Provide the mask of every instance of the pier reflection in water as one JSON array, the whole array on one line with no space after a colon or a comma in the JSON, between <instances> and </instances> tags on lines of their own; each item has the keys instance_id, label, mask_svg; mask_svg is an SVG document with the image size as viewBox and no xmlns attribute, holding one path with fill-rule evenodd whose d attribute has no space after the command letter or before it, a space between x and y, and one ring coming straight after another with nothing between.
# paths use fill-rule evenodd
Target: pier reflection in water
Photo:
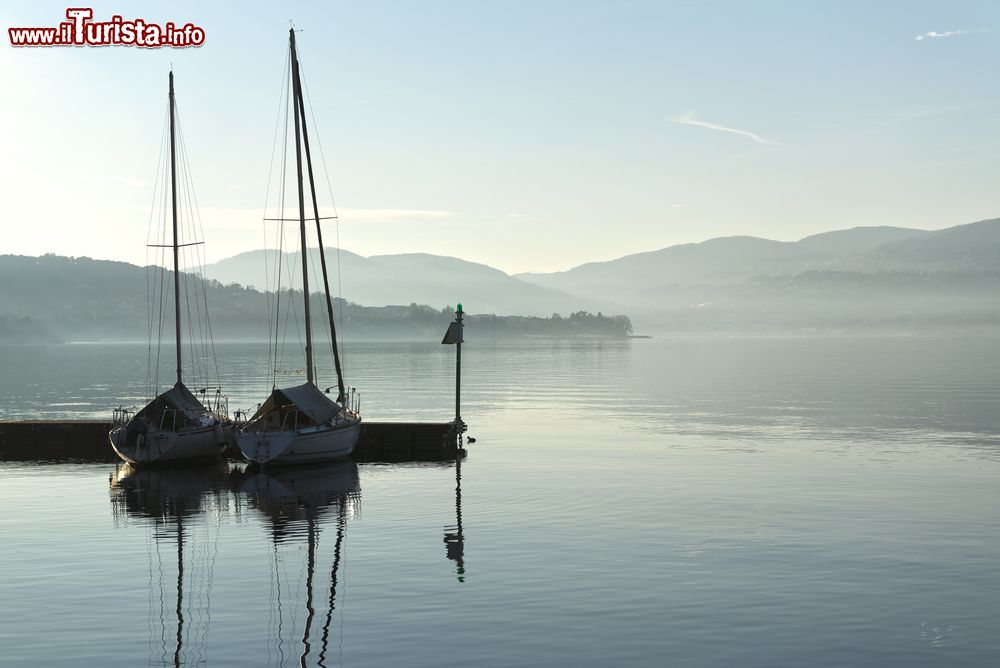
<instances>
[{"instance_id":1,"label":"pier reflection in water","mask_svg":"<svg viewBox=\"0 0 1000 668\"><path fill-rule=\"evenodd\" d=\"M205 664L209 659L213 588L217 588L216 563L219 552L227 552L224 538L230 526L257 523L265 530L249 540L269 545L254 556L261 560L269 558L270 582L236 579L258 603L257 610L214 610L223 619L236 613L244 616L244 632L266 645L266 665L320 665L340 663L343 644L343 576L349 520L360 519L361 500L359 470L356 463L348 461L320 466L259 471L221 463L187 470L149 470L120 465L110 479L111 503L115 526L122 530L148 525L147 582L123 585L149 588L146 628L132 628L147 633L149 665ZM456 577L462 583L465 577L464 544L461 504L461 463L455 462L455 524L443 528L447 559L454 561ZM231 608L235 592L215 590L226 608ZM243 563L246 572L261 571L261 564ZM218 579L222 583L234 583L231 571ZM226 646L233 638L225 638L216 644Z\"/></svg>"}]
</instances>

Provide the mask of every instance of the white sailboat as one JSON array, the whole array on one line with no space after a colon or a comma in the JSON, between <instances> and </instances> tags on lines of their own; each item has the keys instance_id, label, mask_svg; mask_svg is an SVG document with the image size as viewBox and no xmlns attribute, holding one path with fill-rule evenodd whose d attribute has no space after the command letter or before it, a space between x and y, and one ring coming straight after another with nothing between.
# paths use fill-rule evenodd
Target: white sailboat
<instances>
[{"instance_id":1,"label":"white sailboat","mask_svg":"<svg viewBox=\"0 0 1000 668\"><path fill-rule=\"evenodd\" d=\"M225 423L221 417L202 404L184 384L182 378L182 359L178 220L175 107L173 72L169 73L170 178L171 182L173 272L176 361L176 382L174 386L158 395L143 408L135 412L122 408L115 410L109 435L111 445L120 458L133 465L168 464L221 457L226 444Z\"/></svg>"},{"instance_id":2,"label":"white sailboat","mask_svg":"<svg viewBox=\"0 0 1000 668\"><path fill-rule=\"evenodd\" d=\"M307 380L304 384L282 389L273 387L270 395L250 419L236 430L236 443L246 458L261 465L310 463L334 460L351 454L359 438L361 427L361 418L356 406L348 406L339 355L313 172L294 30L289 29L290 62L292 85L300 242L302 270L302 291L304 303L305 354ZM335 402L316 386L313 356L307 252L303 164L303 151L308 175L320 255L338 392Z\"/></svg>"}]
</instances>

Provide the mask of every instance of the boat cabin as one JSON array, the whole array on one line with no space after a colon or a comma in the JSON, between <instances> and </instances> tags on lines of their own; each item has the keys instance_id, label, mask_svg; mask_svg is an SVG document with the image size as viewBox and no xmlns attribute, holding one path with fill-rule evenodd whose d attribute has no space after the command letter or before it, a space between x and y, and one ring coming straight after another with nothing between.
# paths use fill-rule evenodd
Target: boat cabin
<instances>
[{"instance_id":1,"label":"boat cabin","mask_svg":"<svg viewBox=\"0 0 1000 668\"><path fill-rule=\"evenodd\" d=\"M282 389L274 389L269 397L249 420L245 429L252 432L271 431L295 431L324 424L334 419L343 409L313 384L308 382L299 386Z\"/></svg>"}]
</instances>

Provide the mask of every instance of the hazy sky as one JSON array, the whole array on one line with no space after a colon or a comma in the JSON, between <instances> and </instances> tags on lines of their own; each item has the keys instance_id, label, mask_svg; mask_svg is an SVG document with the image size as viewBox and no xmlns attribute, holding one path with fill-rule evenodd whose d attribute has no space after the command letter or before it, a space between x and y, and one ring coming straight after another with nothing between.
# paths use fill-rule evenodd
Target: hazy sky
<instances>
[{"instance_id":1,"label":"hazy sky","mask_svg":"<svg viewBox=\"0 0 1000 668\"><path fill-rule=\"evenodd\" d=\"M5 216L1 253L83 255L142 263L171 62L177 79L178 99L210 260L263 246L262 211L286 52L288 19L296 21L301 58L338 207L342 247L363 254L422 252L460 256L511 272L561 270L580 263L724 235L745 234L788 240L831 229L879 224L934 228L1000 215L1000 2L800 0L454 0L269 3L137 2L94 3L96 20L116 14L158 22L196 23L206 30L206 45L196 49L83 48L11 49L5 30L11 26L54 26L65 18L66 2L0 3L3 32L0 54L0 194Z\"/></svg>"}]
</instances>

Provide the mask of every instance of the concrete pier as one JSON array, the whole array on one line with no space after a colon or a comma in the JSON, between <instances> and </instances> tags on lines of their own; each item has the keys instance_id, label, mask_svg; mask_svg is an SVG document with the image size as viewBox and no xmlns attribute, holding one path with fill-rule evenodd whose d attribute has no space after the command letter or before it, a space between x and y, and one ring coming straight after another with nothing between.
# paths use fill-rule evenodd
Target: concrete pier
<instances>
[{"instance_id":1,"label":"concrete pier","mask_svg":"<svg viewBox=\"0 0 1000 668\"><path fill-rule=\"evenodd\" d=\"M31 461L39 460L50 461L113 462L118 460L108 441L109 422L101 420L58 420L54 421L0 421L0 460ZM458 439L452 423L440 422L431 423L363 422L361 435L353 456L356 461L447 461L466 454L458 445ZM239 458L239 452L229 454Z\"/></svg>"}]
</instances>

